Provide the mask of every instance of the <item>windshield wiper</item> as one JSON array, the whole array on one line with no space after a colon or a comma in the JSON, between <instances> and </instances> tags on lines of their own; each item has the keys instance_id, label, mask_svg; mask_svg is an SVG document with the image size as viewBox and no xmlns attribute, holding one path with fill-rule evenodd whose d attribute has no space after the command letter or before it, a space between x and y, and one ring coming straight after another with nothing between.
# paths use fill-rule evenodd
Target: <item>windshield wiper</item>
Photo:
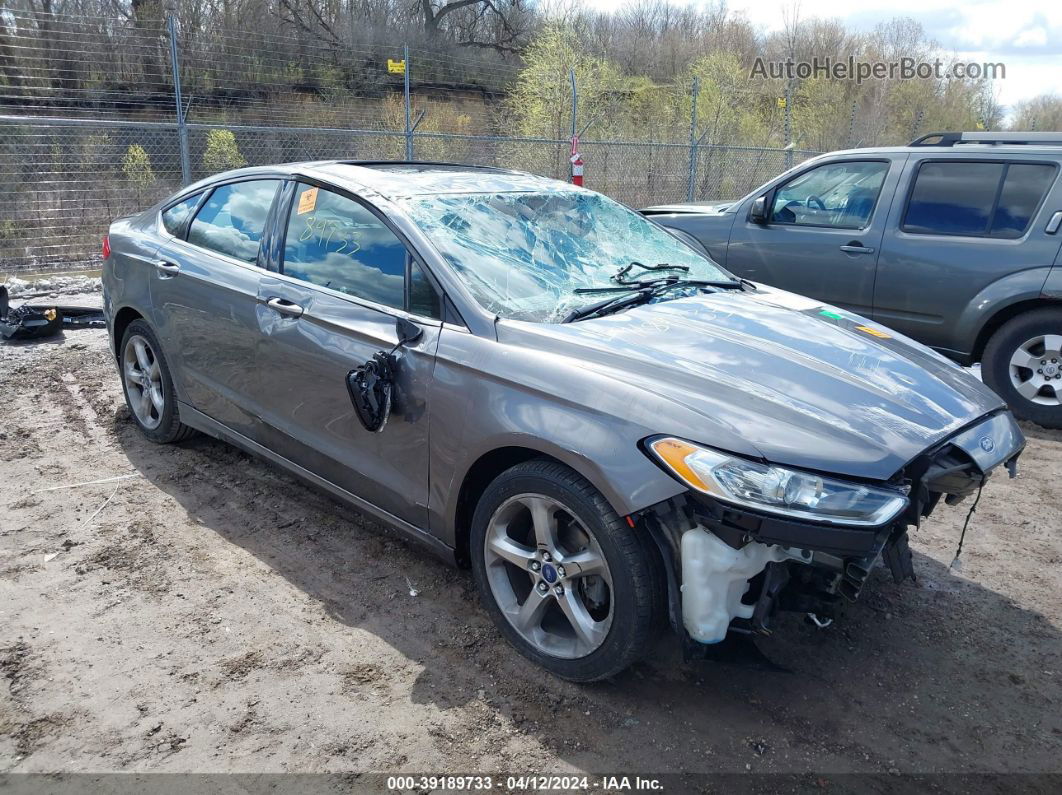
<instances>
[{"instance_id":1,"label":"windshield wiper","mask_svg":"<svg viewBox=\"0 0 1062 795\"><path fill-rule=\"evenodd\" d=\"M560 322L567 323L592 317L615 313L621 309L645 303L671 289L682 287L705 287L721 289L744 289L740 281L712 281L679 279L675 277L665 279L649 280L638 283L639 286L595 288L576 288L574 293L603 292L622 292L626 294L609 298L575 309Z\"/></svg>"},{"instance_id":2,"label":"windshield wiper","mask_svg":"<svg viewBox=\"0 0 1062 795\"><path fill-rule=\"evenodd\" d=\"M606 299L572 310L560 323L568 323L596 316L613 313L627 307L647 302L654 296L654 289L649 286L633 291L629 288L603 288L611 292L621 290L627 294Z\"/></svg>"},{"instance_id":3,"label":"windshield wiper","mask_svg":"<svg viewBox=\"0 0 1062 795\"><path fill-rule=\"evenodd\" d=\"M655 265L646 265L637 261L633 261L626 266L622 268L609 279L619 284L638 284L633 280L628 280L624 278L635 266L645 270L652 271L671 271L675 270L679 271L688 272L690 267L680 265L672 266L666 263L662 263Z\"/></svg>"},{"instance_id":4,"label":"windshield wiper","mask_svg":"<svg viewBox=\"0 0 1062 795\"><path fill-rule=\"evenodd\" d=\"M678 277L664 277L655 279L624 282L624 286L616 287L602 287L576 288L572 291L578 294L612 292L625 292L642 289L679 286L702 287L721 289L744 289L742 280L704 280L682 279Z\"/></svg>"}]
</instances>

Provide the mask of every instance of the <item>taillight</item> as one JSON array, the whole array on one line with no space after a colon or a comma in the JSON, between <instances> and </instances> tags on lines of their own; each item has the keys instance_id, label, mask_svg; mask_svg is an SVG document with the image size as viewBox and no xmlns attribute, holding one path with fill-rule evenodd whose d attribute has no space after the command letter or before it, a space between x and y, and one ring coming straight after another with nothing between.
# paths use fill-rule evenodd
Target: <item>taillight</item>
<instances>
[{"instance_id":1,"label":"taillight","mask_svg":"<svg viewBox=\"0 0 1062 795\"><path fill-rule=\"evenodd\" d=\"M109 241L109 236L105 235L102 242L102 251L103 259L108 259L111 253L111 249Z\"/></svg>"}]
</instances>

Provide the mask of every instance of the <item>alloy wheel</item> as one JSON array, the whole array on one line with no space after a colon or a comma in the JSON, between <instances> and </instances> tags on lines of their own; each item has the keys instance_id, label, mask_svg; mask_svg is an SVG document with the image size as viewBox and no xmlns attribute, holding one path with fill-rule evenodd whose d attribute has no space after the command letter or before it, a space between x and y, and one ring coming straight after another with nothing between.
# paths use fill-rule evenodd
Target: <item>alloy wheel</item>
<instances>
[{"instance_id":1,"label":"alloy wheel","mask_svg":"<svg viewBox=\"0 0 1062 795\"><path fill-rule=\"evenodd\" d=\"M1019 346L1012 356L1008 368L1012 385L1022 397L1034 403L1049 406L1062 406L1062 335L1049 334L1034 337Z\"/></svg>"},{"instance_id":2,"label":"alloy wheel","mask_svg":"<svg viewBox=\"0 0 1062 795\"><path fill-rule=\"evenodd\" d=\"M135 334L128 339L123 354L122 370L129 404L136 417L143 427L154 430L160 425L165 407L165 400L160 366L156 355L147 339Z\"/></svg>"},{"instance_id":3,"label":"alloy wheel","mask_svg":"<svg viewBox=\"0 0 1062 795\"><path fill-rule=\"evenodd\" d=\"M587 527L561 502L545 495L528 493L510 497L495 511L489 522L484 547L487 579L496 603L507 620L523 638L544 654L567 659L586 657L600 647L608 635L613 615L612 578L602 550Z\"/></svg>"}]
</instances>

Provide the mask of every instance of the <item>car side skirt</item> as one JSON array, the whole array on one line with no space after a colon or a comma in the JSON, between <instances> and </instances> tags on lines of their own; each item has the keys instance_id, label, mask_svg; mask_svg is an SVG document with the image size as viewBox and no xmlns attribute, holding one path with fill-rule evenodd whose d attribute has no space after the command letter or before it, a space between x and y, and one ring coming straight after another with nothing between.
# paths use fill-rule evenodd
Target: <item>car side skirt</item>
<instances>
[{"instance_id":1,"label":"car side skirt","mask_svg":"<svg viewBox=\"0 0 1062 795\"><path fill-rule=\"evenodd\" d=\"M266 459L310 484L328 493L359 511L399 531L402 535L450 565L457 566L455 551L428 531L405 521L319 476L250 439L234 431L185 403L178 401L179 413L181 422L219 440L229 443L253 455Z\"/></svg>"}]
</instances>

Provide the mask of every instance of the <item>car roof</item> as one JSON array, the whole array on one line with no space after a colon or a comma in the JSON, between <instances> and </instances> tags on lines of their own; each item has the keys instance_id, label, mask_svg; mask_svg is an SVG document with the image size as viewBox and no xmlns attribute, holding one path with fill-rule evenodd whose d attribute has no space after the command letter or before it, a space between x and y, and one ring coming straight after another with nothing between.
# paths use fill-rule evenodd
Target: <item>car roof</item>
<instances>
[{"instance_id":1,"label":"car roof","mask_svg":"<svg viewBox=\"0 0 1062 795\"><path fill-rule=\"evenodd\" d=\"M424 195L555 191L559 189L579 190L574 186L560 181L518 171L493 167L439 162L397 161L320 161L311 163L293 164L293 170L310 172L336 184L356 189L367 188L384 197L391 198Z\"/></svg>"},{"instance_id":2,"label":"car roof","mask_svg":"<svg viewBox=\"0 0 1062 795\"><path fill-rule=\"evenodd\" d=\"M932 153L948 153L968 155L973 158L990 157L1001 154L1012 155L1034 155L1052 158L1062 158L1062 147L1043 144L1012 144L964 143L960 146L934 145L871 147L832 151L815 157L846 155L895 153L917 154Z\"/></svg>"},{"instance_id":3,"label":"car roof","mask_svg":"<svg viewBox=\"0 0 1062 795\"><path fill-rule=\"evenodd\" d=\"M925 133L905 146L862 148L825 153L830 155L845 154L899 153L946 152L961 152L963 156L971 155L975 158L982 156L992 156L1000 154L1037 155L1057 158L1062 156L1062 132L1038 131L980 131L959 132L949 131Z\"/></svg>"},{"instance_id":4,"label":"car roof","mask_svg":"<svg viewBox=\"0 0 1062 795\"><path fill-rule=\"evenodd\" d=\"M186 187L180 194L185 196L221 182L257 177L280 177L299 174L315 177L356 192L368 189L386 198L422 195L493 193L505 192L579 191L583 189L565 182L518 171L493 167L439 162L403 161L354 161L326 160L297 162L265 166L252 166L213 175Z\"/></svg>"}]
</instances>

